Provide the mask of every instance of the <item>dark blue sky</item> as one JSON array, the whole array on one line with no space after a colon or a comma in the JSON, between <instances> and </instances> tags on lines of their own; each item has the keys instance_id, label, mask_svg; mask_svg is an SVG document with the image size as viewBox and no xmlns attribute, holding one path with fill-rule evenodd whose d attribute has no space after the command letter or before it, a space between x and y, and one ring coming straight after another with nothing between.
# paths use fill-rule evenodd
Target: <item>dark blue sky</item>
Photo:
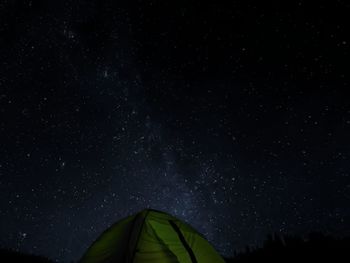
<instances>
[{"instance_id":1,"label":"dark blue sky","mask_svg":"<svg viewBox=\"0 0 350 263\"><path fill-rule=\"evenodd\" d=\"M303 235L315 230L337 236L349 234L350 198L349 160L350 136L349 74L348 70L349 52L348 28L346 19L350 5L344 1L333 1L315 6L303 1L267 5L233 1L230 5L206 4L193 1L141 1L125 4L114 1L1 1L0 9L0 246L43 255L62 261L78 259L93 240L106 228L117 220L146 207L163 210L188 222L205 235L222 254L229 255L247 245L259 244L272 232Z\"/></svg>"}]
</instances>

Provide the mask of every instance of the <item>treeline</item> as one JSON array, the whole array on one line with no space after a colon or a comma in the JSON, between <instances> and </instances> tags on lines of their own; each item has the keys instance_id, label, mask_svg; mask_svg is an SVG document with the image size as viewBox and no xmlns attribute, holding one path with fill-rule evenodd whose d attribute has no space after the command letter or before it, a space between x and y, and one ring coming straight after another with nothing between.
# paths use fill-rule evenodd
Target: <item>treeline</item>
<instances>
[{"instance_id":1,"label":"treeline","mask_svg":"<svg viewBox=\"0 0 350 263\"><path fill-rule=\"evenodd\" d=\"M266 262L276 262L280 263L299 262L350 262L350 238L335 238L317 233L312 233L307 238L303 238L292 236L288 236L270 235L261 247L247 247L244 251L236 252L234 257L229 259L225 259L227 263ZM52 263L55 262L42 256L32 255L6 249L0 249L0 262L15 262L38 263Z\"/></svg>"},{"instance_id":2,"label":"treeline","mask_svg":"<svg viewBox=\"0 0 350 263\"><path fill-rule=\"evenodd\" d=\"M318 233L312 233L306 238L291 236L270 235L264 243L262 247L248 247L242 252L236 252L234 257L230 259L226 259L226 262L231 263L262 262L277 262L281 263L298 262L350 262L350 238L338 238L338 239Z\"/></svg>"},{"instance_id":3,"label":"treeline","mask_svg":"<svg viewBox=\"0 0 350 263\"><path fill-rule=\"evenodd\" d=\"M4 262L18 262L37 263L53 263L53 261L47 258L40 256L33 255L27 254L21 252L8 249L0 249L0 261L1 263Z\"/></svg>"}]
</instances>

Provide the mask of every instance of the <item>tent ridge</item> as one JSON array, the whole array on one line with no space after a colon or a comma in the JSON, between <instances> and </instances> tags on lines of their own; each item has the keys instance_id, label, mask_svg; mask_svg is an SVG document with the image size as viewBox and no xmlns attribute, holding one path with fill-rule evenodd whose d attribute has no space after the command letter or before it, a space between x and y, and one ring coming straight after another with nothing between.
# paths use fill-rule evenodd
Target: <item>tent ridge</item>
<instances>
[{"instance_id":1,"label":"tent ridge","mask_svg":"<svg viewBox=\"0 0 350 263\"><path fill-rule=\"evenodd\" d=\"M135 216L135 217L132 221L129 234L128 235L128 240L127 242L129 246L130 244L132 235L134 228L135 223L137 218L137 216ZM124 261L127 262L129 257L127 251L124 255Z\"/></svg>"},{"instance_id":2,"label":"tent ridge","mask_svg":"<svg viewBox=\"0 0 350 263\"><path fill-rule=\"evenodd\" d=\"M168 220L170 224L177 234L182 244L188 253L191 259L191 262L194 263L198 263L194 253L193 251L185 239L185 238L182 233L178 226L176 224L173 220Z\"/></svg>"},{"instance_id":3,"label":"tent ridge","mask_svg":"<svg viewBox=\"0 0 350 263\"><path fill-rule=\"evenodd\" d=\"M141 234L143 227L145 223L146 218L149 212L149 210L146 210L146 214L144 216L142 220L141 226L137 234L137 239L135 240L137 240L134 246L133 251L130 258L130 262L132 263L134 259L137 248L139 242L139 238ZM141 213L138 215L140 216L143 214ZM137 217L135 217L135 222L137 219Z\"/></svg>"}]
</instances>

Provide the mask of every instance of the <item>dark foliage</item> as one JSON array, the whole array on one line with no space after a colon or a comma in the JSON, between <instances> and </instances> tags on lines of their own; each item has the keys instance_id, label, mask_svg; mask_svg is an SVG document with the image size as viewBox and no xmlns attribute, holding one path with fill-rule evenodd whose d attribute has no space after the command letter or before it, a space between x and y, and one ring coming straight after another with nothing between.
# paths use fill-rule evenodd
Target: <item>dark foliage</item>
<instances>
[{"instance_id":1,"label":"dark foliage","mask_svg":"<svg viewBox=\"0 0 350 263\"><path fill-rule=\"evenodd\" d=\"M36 263L52 263L53 261L41 256L32 255L19 252L11 250L5 249L0 249L0 261L1 263L3 262L5 263L10 262L12 263L17 262Z\"/></svg>"},{"instance_id":2,"label":"dark foliage","mask_svg":"<svg viewBox=\"0 0 350 263\"><path fill-rule=\"evenodd\" d=\"M277 235L269 236L262 248L253 248L247 247L245 252L237 253L235 257L230 259L226 259L226 262L231 263L258 262L303 262L350 262L349 252L350 250L350 238L337 239L317 233L309 234L309 237L304 239L302 238L290 236L279 236Z\"/></svg>"},{"instance_id":3,"label":"dark foliage","mask_svg":"<svg viewBox=\"0 0 350 263\"><path fill-rule=\"evenodd\" d=\"M308 236L308 238L303 238L291 236L283 236L273 235L269 236L262 247L258 248L246 247L246 251L236 253L234 258L225 259L227 263L265 262L277 262L281 263L298 262L349 262L350 258L349 254L350 250L350 237L347 238L337 239L317 233L313 233ZM45 257L27 254L6 249L0 249L0 262L16 262L39 263L53 263L53 261Z\"/></svg>"}]
</instances>

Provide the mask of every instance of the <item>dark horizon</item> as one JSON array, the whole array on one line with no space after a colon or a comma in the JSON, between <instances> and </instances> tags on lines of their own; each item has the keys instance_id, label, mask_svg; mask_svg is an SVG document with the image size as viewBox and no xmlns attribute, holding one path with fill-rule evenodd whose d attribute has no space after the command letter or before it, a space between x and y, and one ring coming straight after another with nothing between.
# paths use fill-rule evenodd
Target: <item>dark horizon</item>
<instances>
[{"instance_id":1,"label":"dark horizon","mask_svg":"<svg viewBox=\"0 0 350 263\"><path fill-rule=\"evenodd\" d=\"M265 239L263 243L255 246L247 246L242 250L234 251L234 255L229 257L223 257L223 260L228 263L259 262L286 262L327 261L341 261L348 257L348 253L350 246L350 237L340 238L336 238L324 235L321 233L310 233L308 236L300 237L288 235L270 235ZM57 260L52 259L38 255L25 253L11 249L6 249L0 248L0 260L8 262L46 263L57 262ZM68 262L77 262L81 261L70 261Z\"/></svg>"},{"instance_id":2,"label":"dark horizon","mask_svg":"<svg viewBox=\"0 0 350 263\"><path fill-rule=\"evenodd\" d=\"M99 234L118 220L145 208L163 210L189 223L206 237L222 255L229 256L248 245L260 244L271 233L302 235L319 232L337 237L349 236L350 202L350 152L349 55L348 18L350 4L345 1L331 1L314 5L306 1L275 3L232 1L228 3L207 3L192 1L138 1L134 3L115 1L30 1L1 1L0 9L0 246L64 261L76 260Z\"/></svg>"}]
</instances>

